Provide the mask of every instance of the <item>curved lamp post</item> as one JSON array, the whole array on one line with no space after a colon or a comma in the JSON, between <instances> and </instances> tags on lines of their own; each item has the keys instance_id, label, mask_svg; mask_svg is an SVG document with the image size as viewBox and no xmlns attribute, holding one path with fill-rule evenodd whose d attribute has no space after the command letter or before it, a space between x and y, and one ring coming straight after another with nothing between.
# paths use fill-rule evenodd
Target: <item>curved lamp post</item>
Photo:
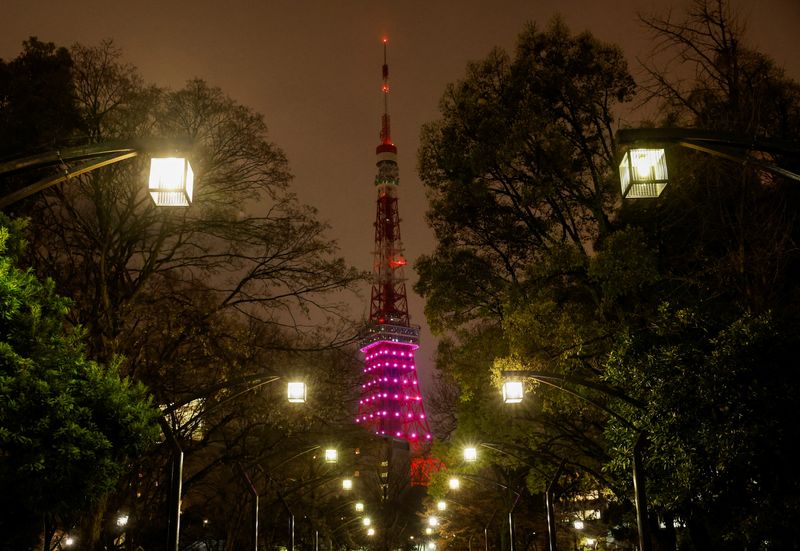
<instances>
[{"instance_id":1,"label":"curved lamp post","mask_svg":"<svg viewBox=\"0 0 800 551\"><path fill-rule=\"evenodd\" d=\"M743 135L725 132L677 128L638 128L619 130L616 135L616 144L624 148L619 170L622 198L654 198L659 196L669 183L666 145L674 145L691 149L741 164L749 164L765 170L800 182L800 175L759 158L753 157L749 152L756 152L769 154L780 153L799 154L800 150L799 144L773 139L756 139Z\"/></svg>"},{"instance_id":2,"label":"curved lamp post","mask_svg":"<svg viewBox=\"0 0 800 551\"><path fill-rule=\"evenodd\" d=\"M557 551L555 515L554 508L554 487L563 469L564 462L563 459L546 490L545 500L548 530L549 551ZM538 471L541 475L548 476L541 469L529 463L524 459L515 454L504 449L497 444L482 442L477 445L510 457L520 462L528 467ZM464 460L467 462L473 462L477 461L477 447L469 446L464 448ZM520 392L518 400L514 399L511 403L518 403L523 398ZM504 385L508 383L514 383L518 381L507 381Z\"/></svg>"},{"instance_id":3,"label":"curved lamp post","mask_svg":"<svg viewBox=\"0 0 800 551\"><path fill-rule=\"evenodd\" d=\"M162 410L163 415L158 417L158 421L173 452L170 468L170 485L168 511L167 551L178 551L179 547L180 515L182 488L183 450L165 416L196 400L201 399L217 391L236 387L243 384L253 383L243 390L215 404L210 408L201 413L206 414L224 404L246 393L265 385L280 380L282 376L251 375L214 385L179 402L170 405ZM288 402L304 402L306 395L306 386L304 382L293 381L288 384L287 397ZM258 495L252 483L241 466L240 471L254 499L253 530L253 540L257 543L258 525ZM293 387L295 391L293 400ZM302 394L302 400L298 399Z\"/></svg>"},{"instance_id":4,"label":"curved lamp post","mask_svg":"<svg viewBox=\"0 0 800 551\"><path fill-rule=\"evenodd\" d=\"M514 538L515 540L515 530L513 517L514 511L521 497L521 493L506 485L492 479L480 476L462 473L460 476L469 480L492 484L510 492L514 494L516 497L507 514L507 518L509 526L509 551L514 551L515 547ZM456 490L460 488L460 480L456 477L449 478L449 488ZM484 530L485 546L488 551L488 522ZM477 454L475 454L475 459L468 461L471 462L477 460ZM468 454L465 449L465 458ZM492 519L495 517L493 513ZM472 456L472 451L469 455ZM439 519L436 519L437 524ZM430 517L434 519L437 517ZM429 524L433 526L436 524Z\"/></svg>"},{"instance_id":5,"label":"curved lamp post","mask_svg":"<svg viewBox=\"0 0 800 551\"><path fill-rule=\"evenodd\" d=\"M613 417L638 434L633 450L632 472L640 551L650 551L652 547L649 535L649 527L647 521L647 504L642 456L642 447L644 443L644 437L643 432L622 416L600 403L585 395L575 391L564 385L566 383L596 390L605 395L619 399L639 409L644 409L645 403L626 394L622 389L583 378L567 375L563 375L525 370L501 371L503 380L503 395L505 403L518 403L524 398L524 387L521 378L529 378L558 389L584 401Z\"/></svg>"},{"instance_id":6,"label":"curved lamp post","mask_svg":"<svg viewBox=\"0 0 800 551\"><path fill-rule=\"evenodd\" d=\"M117 141L60 149L17 159L0 164L0 176L8 175L35 169L51 167L58 167L58 173L44 178L0 198L0 210L20 200L52 186L100 168L142 155L148 155L151 161L148 190L156 206L187 206L191 204L194 184L194 174L185 153L189 148L187 143L155 139L141 139L121 142Z\"/></svg>"}]
</instances>

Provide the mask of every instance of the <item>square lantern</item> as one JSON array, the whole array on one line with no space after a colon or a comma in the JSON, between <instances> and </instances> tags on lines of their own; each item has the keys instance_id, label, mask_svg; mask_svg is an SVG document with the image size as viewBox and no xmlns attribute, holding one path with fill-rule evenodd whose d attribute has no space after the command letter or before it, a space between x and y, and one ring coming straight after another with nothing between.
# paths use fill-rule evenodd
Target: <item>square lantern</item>
<instances>
[{"instance_id":1,"label":"square lantern","mask_svg":"<svg viewBox=\"0 0 800 551\"><path fill-rule=\"evenodd\" d=\"M467 462L473 462L477 461L477 449L474 447L465 447L463 451L464 461Z\"/></svg>"},{"instance_id":2,"label":"square lantern","mask_svg":"<svg viewBox=\"0 0 800 551\"><path fill-rule=\"evenodd\" d=\"M502 386L502 390L503 402L507 404L517 403L521 402L524 396L524 386L522 381L517 380L515 381L505 381Z\"/></svg>"},{"instance_id":3,"label":"square lantern","mask_svg":"<svg viewBox=\"0 0 800 551\"><path fill-rule=\"evenodd\" d=\"M460 481L457 477L453 477L449 479L448 484L450 489L454 490L458 490L460 487Z\"/></svg>"},{"instance_id":4,"label":"square lantern","mask_svg":"<svg viewBox=\"0 0 800 551\"><path fill-rule=\"evenodd\" d=\"M337 463L338 459L338 450L331 448L325 449L325 455L324 455L326 463Z\"/></svg>"},{"instance_id":5,"label":"square lantern","mask_svg":"<svg viewBox=\"0 0 800 551\"><path fill-rule=\"evenodd\" d=\"M355 505L355 510L358 512L363 512L364 510L364 503L362 502L356 502Z\"/></svg>"},{"instance_id":6,"label":"square lantern","mask_svg":"<svg viewBox=\"0 0 800 551\"><path fill-rule=\"evenodd\" d=\"M439 500L437 503L437 509L440 511L445 511L447 507L446 502L443 500Z\"/></svg>"},{"instance_id":7,"label":"square lantern","mask_svg":"<svg viewBox=\"0 0 800 551\"><path fill-rule=\"evenodd\" d=\"M626 151L619 167L622 198L657 198L668 184L668 176L665 151L663 148L633 148Z\"/></svg>"},{"instance_id":8,"label":"square lantern","mask_svg":"<svg viewBox=\"0 0 800 551\"><path fill-rule=\"evenodd\" d=\"M189 206L192 200L193 188L193 172L189 163L188 159L179 157L157 158L153 157L151 161L151 165L149 181L149 191L156 205L161 206Z\"/></svg>"},{"instance_id":9,"label":"square lantern","mask_svg":"<svg viewBox=\"0 0 800 551\"><path fill-rule=\"evenodd\" d=\"M288 383L287 391L288 395L288 401L292 403L304 403L306 400L306 386L304 382L293 381Z\"/></svg>"},{"instance_id":10,"label":"square lantern","mask_svg":"<svg viewBox=\"0 0 800 551\"><path fill-rule=\"evenodd\" d=\"M352 479L347 478L342 480L342 488L345 490L351 490L353 486L353 483Z\"/></svg>"}]
</instances>

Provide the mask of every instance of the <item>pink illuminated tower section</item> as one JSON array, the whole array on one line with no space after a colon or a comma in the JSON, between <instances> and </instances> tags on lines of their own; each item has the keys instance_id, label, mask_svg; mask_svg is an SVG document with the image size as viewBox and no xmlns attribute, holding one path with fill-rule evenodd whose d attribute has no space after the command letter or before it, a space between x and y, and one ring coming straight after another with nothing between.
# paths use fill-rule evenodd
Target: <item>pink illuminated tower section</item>
<instances>
[{"instance_id":1,"label":"pink illuminated tower section","mask_svg":"<svg viewBox=\"0 0 800 551\"><path fill-rule=\"evenodd\" d=\"M379 144L376 149L378 171L375 181L378 196L375 229L375 245L369 322L361 338L361 351L364 355L364 378L356 421L366 426L378 435L408 442L412 451L421 452L429 446L431 436L420 393L414 355L419 346L419 326L410 324L403 269L406 262L401 241L397 193L399 182L396 147L391 139L388 109L388 66L386 62L386 38L384 41L383 87L384 107Z\"/></svg>"}]
</instances>

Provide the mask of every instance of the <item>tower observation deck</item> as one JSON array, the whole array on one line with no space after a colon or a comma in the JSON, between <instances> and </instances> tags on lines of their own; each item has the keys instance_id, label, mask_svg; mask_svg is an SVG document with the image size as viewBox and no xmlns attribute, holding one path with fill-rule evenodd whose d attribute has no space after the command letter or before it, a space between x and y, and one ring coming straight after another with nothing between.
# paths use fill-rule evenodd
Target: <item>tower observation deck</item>
<instances>
[{"instance_id":1,"label":"tower observation deck","mask_svg":"<svg viewBox=\"0 0 800 551\"><path fill-rule=\"evenodd\" d=\"M375 243L369 320L361 335L359 348L364 355L364 374L356 422L365 426L379 436L407 442L412 455L420 455L428 449L432 438L422 401L416 368L415 353L419 347L419 326L410 324L403 267L406 263L401 239L397 192L399 185L399 173L397 161L397 149L391 138L388 104L389 89L386 56L386 39L384 39L384 63L382 68L384 104L379 144L376 149L378 171L374 181L377 194L377 211L375 225Z\"/></svg>"}]
</instances>

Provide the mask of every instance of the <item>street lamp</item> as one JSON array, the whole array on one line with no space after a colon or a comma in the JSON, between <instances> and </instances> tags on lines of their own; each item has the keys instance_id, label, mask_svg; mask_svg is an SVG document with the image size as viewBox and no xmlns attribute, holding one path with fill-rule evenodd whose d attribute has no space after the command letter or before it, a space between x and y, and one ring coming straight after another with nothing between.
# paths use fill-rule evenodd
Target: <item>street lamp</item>
<instances>
[{"instance_id":1,"label":"street lamp","mask_svg":"<svg viewBox=\"0 0 800 551\"><path fill-rule=\"evenodd\" d=\"M305 382L295 381L289 381L287 388L287 395L289 403L304 403L306 400L307 388Z\"/></svg>"},{"instance_id":2,"label":"street lamp","mask_svg":"<svg viewBox=\"0 0 800 551\"><path fill-rule=\"evenodd\" d=\"M159 206L190 206L192 199L194 175L188 159L180 157L168 157L162 158L152 157L148 189L155 204Z\"/></svg>"},{"instance_id":3,"label":"street lamp","mask_svg":"<svg viewBox=\"0 0 800 551\"><path fill-rule=\"evenodd\" d=\"M607 396L617 398L639 409L643 409L646 405L641 401L627 395L622 389L571 375L564 375L526 370L501 371L501 376L504 381L517 380L521 377L527 377L556 388L588 403L615 418L639 435L633 449L632 471L634 490L634 498L637 516L637 524L639 536L640 551L650 551L651 545L647 520L647 504L641 450L644 440L642 431L636 427L627 419L600 403L585 395L566 387L563 383L571 384L596 390Z\"/></svg>"},{"instance_id":4,"label":"street lamp","mask_svg":"<svg viewBox=\"0 0 800 551\"><path fill-rule=\"evenodd\" d=\"M446 502L443 500L439 500L437 503L437 509L440 511L445 511L447 507Z\"/></svg>"},{"instance_id":5,"label":"street lamp","mask_svg":"<svg viewBox=\"0 0 800 551\"><path fill-rule=\"evenodd\" d=\"M477 461L477 448L470 446L464 448L463 453L463 457L465 462L473 463Z\"/></svg>"},{"instance_id":6,"label":"street lamp","mask_svg":"<svg viewBox=\"0 0 800 551\"><path fill-rule=\"evenodd\" d=\"M364 510L364 503L362 502L356 502L354 507L356 512L363 512Z\"/></svg>"},{"instance_id":7,"label":"street lamp","mask_svg":"<svg viewBox=\"0 0 800 551\"><path fill-rule=\"evenodd\" d=\"M173 451L173 455L170 467L169 511L166 550L171 551L177 551L179 547L180 517L180 508L182 491L183 458L184 452L165 416L158 416L158 421L167 440ZM245 389L216 403L212 407L201 412L206 415L212 410L248 392L282 379L282 376L266 376L257 374L241 377L231 381L226 381L210 387L185 399L181 402L172 404L165 408L162 413L167 415L195 400L202 399L215 392L247 384ZM253 532L254 548L257 544L258 493L240 465L241 473L253 498ZM304 382L288 382L288 390L287 401L292 402L305 402L306 394L306 387ZM320 446L314 446L291 458L316 450Z\"/></svg>"},{"instance_id":8,"label":"street lamp","mask_svg":"<svg viewBox=\"0 0 800 551\"><path fill-rule=\"evenodd\" d=\"M616 144L625 148L619 168L620 185L623 198L654 198L659 196L669 183L666 145L674 145L691 149L741 164L750 164L767 171L795 180L800 182L800 174L785 169L749 154L753 152L770 154L781 153L797 154L800 150L798 144L772 139L755 139L748 136L725 132L676 128L639 128L619 130L616 136Z\"/></svg>"},{"instance_id":9,"label":"street lamp","mask_svg":"<svg viewBox=\"0 0 800 551\"><path fill-rule=\"evenodd\" d=\"M342 480L342 489L346 491L348 491L352 489L353 485L353 481L349 478L346 478Z\"/></svg>"},{"instance_id":10,"label":"street lamp","mask_svg":"<svg viewBox=\"0 0 800 551\"><path fill-rule=\"evenodd\" d=\"M324 453L325 461L327 463L337 463L338 459L338 450L331 448L327 448Z\"/></svg>"},{"instance_id":11,"label":"street lamp","mask_svg":"<svg viewBox=\"0 0 800 551\"><path fill-rule=\"evenodd\" d=\"M188 206L192 201L194 182L194 176L189 160L182 154L189 149L189 145L155 139L141 139L124 142L109 142L61 149L0 163L0 176L39 168L58 167L57 173L39 180L0 198L0 210L22 199L60 183L106 166L144 154L151 157L151 163L148 189L156 206Z\"/></svg>"},{"instance_id":12,"label":"street lamp","mask_svg":"<svg viewBox=\"0 0 800 551\"><path fill-rule=\"evenodd\" d=\"M456 477L450 477L448 481L448 485L451 490L458 490L460 487L460 479Z\"/></svg>"}]
</instances>

